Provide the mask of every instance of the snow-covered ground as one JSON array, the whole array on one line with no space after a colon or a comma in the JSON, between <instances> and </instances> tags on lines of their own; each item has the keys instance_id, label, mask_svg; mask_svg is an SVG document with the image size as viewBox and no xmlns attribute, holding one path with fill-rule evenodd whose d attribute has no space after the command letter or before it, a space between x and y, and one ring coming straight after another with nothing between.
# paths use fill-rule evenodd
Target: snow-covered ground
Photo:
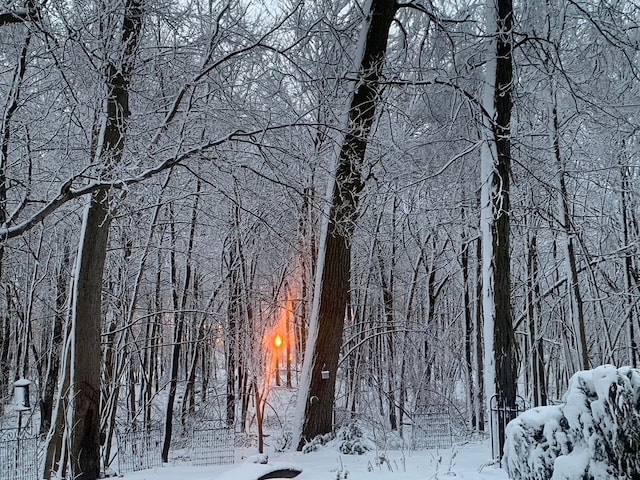
<instances>
[{"instance_id":1,"label":"snow-covered ground","mask_svg":"<svg viewBox=\"0 0 640 480\"><path fill-rule=\"evenodd\" d=\"M507 472L494 465L486 465L491 456L489 442L465 444L442 450L370 452L362 455L344 455L329 445L315 452L304 454L297 452L269 454L269 465L286 467L294 466L302 469L302 473L295 478L301 480L394 480L398 479L415 480L457 479L478 480L507 480ZM235 465L196 467L178 464L165 466L161 468L126 474L123 478L127 480L255 480L266 466L254 464L239 458ZM253 452L247 451L245 456L250 456Z\"/></svg>"}]
</instances>

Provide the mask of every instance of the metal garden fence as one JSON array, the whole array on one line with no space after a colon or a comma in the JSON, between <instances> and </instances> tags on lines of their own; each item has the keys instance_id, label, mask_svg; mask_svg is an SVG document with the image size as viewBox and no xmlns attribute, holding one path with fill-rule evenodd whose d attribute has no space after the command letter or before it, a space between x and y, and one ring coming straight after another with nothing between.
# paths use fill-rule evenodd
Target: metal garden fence
<instances>
[{"instance_id":1,"label":"metal garden fence","mask_svg":"<svg viewBox=\"0 0 640 480\"><path fill-rule=\"evenodd\" d=\"M28 429L19 429L0 429L0 479L5 480L38 480L40 442L39 437Z\"/></svg>"},{"instance_id":2,"label":"metal garden fence","mask_svg":"<svg viewBox=\"0 0 640 480\"><path fill-rule=\"evenodd\" d=\"M178 458L200 466L230 464L235 462L235 431L233 427L228 427L223 421L201 421L192 430L188 430L180 435L175 435L171 447L173 451L179 451ZM118 432L118 468L120 474L136 471L155 468L162 466L161 453L164 437L162 426L155 426L124 430Z\"/></svg>"},{"instance_id":3,"label":"metal garden fence","mask_svg":"<svg viewBox=\"0 0 640 480\"><path fill-rule=\"evenodd\" d=\"M453 445L454 441L453 427L450 412L446 410L434 408L435 409L419 411L412 416L412 436L411 447L415 450L441 448L449 448Z\"/></svg>"},{"instance_id":4,"label":"metal garden fence","mask_svg":"<svg viewBox=\"0 0 640 480\"><path fill-rule=\"evenodd\" d=\"M163 434L160 426L152 426L126 430L117 432L118 444L118 465L120 473L124 473L154 468L162 466L161 452L162 448Z\"/></svg>"},{"instance_id":5,"label":"metal garden fence","mask_svg":"<svg viewBox=\"0 0 640 480\"><path fill-rule=\"evenodd\" d=\"M221 465L234 463L235 459L235 429L219 423L212 425L199 427L193 430L191 445L192 457L192 465Z\"/></svg>"},{"instance_id":6,"label":"metal garden fence","mask_svg":"<svg viewBox=\"0 0 640 480\"><path fill-rule=\"evenodd\" d=\"M504 434L506 426L509 422L515 418L526 409L525 402L523 398L519 396L516 397L515 405L511 406L506 405L498 399L498 395L493 395L490 400L490 429L492 453L492 459L496 459L500 464L504 449Z\"/></svg>"}]
</instances>

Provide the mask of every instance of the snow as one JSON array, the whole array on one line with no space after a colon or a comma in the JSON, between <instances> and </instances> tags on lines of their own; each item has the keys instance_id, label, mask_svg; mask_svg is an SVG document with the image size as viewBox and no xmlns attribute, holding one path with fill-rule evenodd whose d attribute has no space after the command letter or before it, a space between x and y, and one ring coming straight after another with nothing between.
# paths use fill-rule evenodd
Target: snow
<instances>
[{"instance_id":1,"label":"snow","mask_svg":"<svg viewBox=\"0 0 640 480\"><path fill-rule=\"evenodd\" d=\"M333 444L308 454L297 452L269 453L269 465L251 463L250 459L241 460L235 465L200 467L184 465L168 465L162 468L126 474L123 478L129 480L255 480L258 474L264 474L267 466L275 468L297 467L302 469L302 473L294 478L302 480L432 480L454 478L458 480L508 480L507 473L496 465L488 465L491 453L490 445L486 442L461 445L442 450L404 451L399 450L370 452L363 455L342 455ZM255 452L247 452L248 456Z\"/></svg>"},{"instance_id":2,"label":"snow","mask_svg":"<svg viewBox=\"0 0 640 480\"><path fill-rule=\"evenodd\" d=\"M586 448L582 447L576 449L568 455L558 457L554 465L553 480L568 480L575 479L577 475L583 475L587 470L589 462L589 452Z\"/></svg>"},{"instance_id":3,"label":"snow","mask_svg":"<svg viewBox=\"0 0 640 480\"><path fill-rule=\"evenodd\" d=\"M513 480L581 480L586 477L596 480L640 478L640 403L640 370L627 367L617 368L609 364L591 370L577 372L571 380L562 405L533 408L522 414L507 425L504 464Z\"/></svg>"}]
</instances>

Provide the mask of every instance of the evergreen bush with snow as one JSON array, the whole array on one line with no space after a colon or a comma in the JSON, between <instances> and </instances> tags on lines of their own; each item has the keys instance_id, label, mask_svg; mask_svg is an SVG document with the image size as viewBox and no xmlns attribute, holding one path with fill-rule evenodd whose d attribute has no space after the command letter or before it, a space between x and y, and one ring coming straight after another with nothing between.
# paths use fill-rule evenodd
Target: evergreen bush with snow
<instances>
[{"instance_id":1,"label":"evergreen bush with snow","mask_svg":"<svg viewBox=\"0 0 640 480\"><path fill-rule=\"evenodd\" d=\"M640 479L640 370L629 367L615 368L609 364L592 370L578 372L571 378L563 405L540 407L526 411L508 425L506 431L504 464L511 480L571 480Z\"/></svg>"},{"instance_id":2,"label":"evergreen bush with snow","mask_svg":"<svg viewBox=\"0 0 640 480\"><path fill-rule=\"evenodd\" d=\"M335 436L333 433L328 433L323 435L319 435L315 437L310 441L304 444L302 451L304 454L313 452L319 450L323 446L334 440Z\"/></svg>"},{"instance_id":3,"label":"evergreen bush with snow","mask_svg":"<svg viewBox=\"0 0 640 480\"><path fill-rule=\"evenodd\" d=\"M367 438L366 433L356 421L342 426L335 435L331 433L324 435L319 435L303 446L302 453L308 453L319 450L321 447L330 443L342 453L348 455L361 455L376 448L374 442Z\"/></svg>"},{"instance_id":4,"label":"evergreen bush with snow","mask_svg":"<svg viewBox=\"0 0 640 480\"><path fill-rule=\"evenodd\" d=\"M355 454L360 455L372 450L375 450L375 444L367 438L364 431L358 423L354 422L344 426L339 429L336 435L336 439L338 448L341 453L351 455Z\"/></svg>"}]
</instances>

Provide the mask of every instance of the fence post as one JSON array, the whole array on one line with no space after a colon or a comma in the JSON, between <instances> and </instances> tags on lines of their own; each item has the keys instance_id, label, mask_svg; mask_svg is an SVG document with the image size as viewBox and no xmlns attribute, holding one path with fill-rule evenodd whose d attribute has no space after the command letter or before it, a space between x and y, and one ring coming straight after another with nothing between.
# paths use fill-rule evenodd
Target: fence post
<instances>
[{"instance_id":1,"label":"fence post","mask_svg":"<svg viewBox=\"0 0 640 480\"><path fill-rule=\"evenodd\" d=\"M493 395L490 399L490 416L489 420L490 424L490 431L491 451L492 459L497 461L500 466L504 451L504 434L507 424L525 410L525 403L523 397L517 396L515 406L507 406L499 400L497 395Z\"/></svg>"}]
</instances>

